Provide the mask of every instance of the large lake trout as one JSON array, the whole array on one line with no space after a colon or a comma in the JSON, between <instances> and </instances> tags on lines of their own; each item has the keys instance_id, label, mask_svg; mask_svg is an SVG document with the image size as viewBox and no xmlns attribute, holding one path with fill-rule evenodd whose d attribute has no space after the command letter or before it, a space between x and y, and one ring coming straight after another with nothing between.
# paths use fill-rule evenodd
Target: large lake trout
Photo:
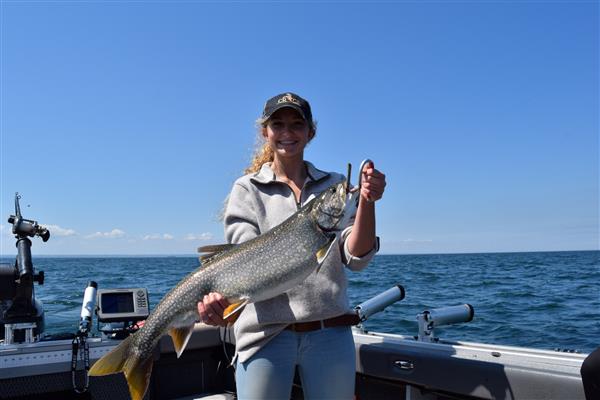
<instances>
[{"instance_id":1,"label":"large lake trout","mask_svg":"<svg viewBox=\"0 0 600 400\"><path fill-rule=\"evenodd\" d=\"M200 252L213 253L206 256L202 266L188 275L167 293L148 318L142 328L96 362L90 370L88 375L95 376L111 374L123 371L127 380L132 399L141 400L147 390L153 363L153 350L163 335L167 333L171 336L178 356L183 352L193 330L195 321L200 320L196 305L209 292L220 292L232 305L225 310L224 319L234 320L246 304L272 298L296 286L318 269L331 249L338 245L339 232L347 225L356 208L358 192L348 195L346 181L332 186L319 195L282 223L266 233L239 245L219 245L200 248Z\"/></svg>"}]
</instances>

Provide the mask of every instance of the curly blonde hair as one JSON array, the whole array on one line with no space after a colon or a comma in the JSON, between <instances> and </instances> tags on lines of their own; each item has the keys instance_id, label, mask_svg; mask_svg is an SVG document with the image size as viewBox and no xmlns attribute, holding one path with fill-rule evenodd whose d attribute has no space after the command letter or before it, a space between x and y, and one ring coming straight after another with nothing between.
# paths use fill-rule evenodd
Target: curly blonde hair
<instances>
[{"instance_id":1,"label":"curly blonde hair","mask_svg":"<svg viewBox=\"0 0 600 400\"><path fill-rule=\"evenodd\" d=\"M244 171L244 174L256 173L260 170L263 164L274 161L274 153L271 147L265 140L263 134L263 130L267 128L268 119L260 118L256 120L257 131L258 129L256 149L249 165ZM309 142L313 139L316 134L316 130L317 124L315 120L309 122L310 127L309 127L312 132L312 137L310 137Z\"/></svg>"}]
</instances>

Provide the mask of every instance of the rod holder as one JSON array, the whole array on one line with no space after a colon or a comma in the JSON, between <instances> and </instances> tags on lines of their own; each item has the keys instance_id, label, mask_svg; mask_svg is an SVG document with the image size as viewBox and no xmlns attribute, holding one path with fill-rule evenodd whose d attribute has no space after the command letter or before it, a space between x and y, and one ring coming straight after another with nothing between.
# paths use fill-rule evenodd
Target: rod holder
<instances>
[{"instance_id":1,"label":"rod holder","mask_svg":"<svg viewBox=\"0 0 600 400\"><path fill-rule=\"evenodd\" d=\"M418 326L419 326L418 340L426 342L434 342L438 340L434 334L434 329L439 326L448 325L459 323L470 322L474 316L474 308L469 304L461 304L463 305L452 306L423 311L423 312L417 315Z\"/></svg>"},{"instance_id":2,"label":"rod holder","mask_svg":"<svg viewBox=\"0 0 600 400\"><path fill-rule=\"evenodd\" d=\"M401 285L397 285L389 289L360 304L355 307L355 310L362 322L368 319L372 315L382 311L387 307L392 304L405 298L405 290Z\"/></svg>"}]
</instances>

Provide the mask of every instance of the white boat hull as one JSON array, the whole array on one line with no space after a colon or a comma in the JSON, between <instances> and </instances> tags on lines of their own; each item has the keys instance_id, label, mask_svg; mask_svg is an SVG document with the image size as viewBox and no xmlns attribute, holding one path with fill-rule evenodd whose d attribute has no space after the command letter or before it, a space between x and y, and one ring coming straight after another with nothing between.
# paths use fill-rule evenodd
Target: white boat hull
<instances>
[{"instance_id":1,"label":"white boat hull","mask_svg":"<svg viewBox=\"0 0 600 400\"><path fill-rule=\"evenodd\" d=\"M354 335L357 354L357 397L361 399L381 398L430 399L542 399L546 400L585 399L579 370L586 355L515 347L463 342L443 342L433 343L419 342L410 337L392 334L367 333L355 328ZM198 324L186 351L178 361L169 338L163 338L157 351L149 398L156 399L173 399L234 390L232 368L227 368L228 361L223 355L223 347L218 329ZM62 399L72 392L71 371L71 340L54 341L0 346L0 399L50 398L57 393ZM89 399L129 399L125 381L121 375L90 378ZM90 338L89 343L91 364L112 348L119 342ZM300 389L295 387L293 398L302 398ZM83 382L78 371L78 383Z\"/></svg>"}]
</instances>

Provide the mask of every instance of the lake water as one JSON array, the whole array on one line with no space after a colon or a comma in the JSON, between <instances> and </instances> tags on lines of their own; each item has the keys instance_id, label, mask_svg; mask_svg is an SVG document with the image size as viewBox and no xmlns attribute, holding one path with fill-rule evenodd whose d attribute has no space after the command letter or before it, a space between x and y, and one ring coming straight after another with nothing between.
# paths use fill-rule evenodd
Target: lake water
<instances>
[{"instance_id":1,"label":"lake water","mask_svg":"<svg viewBox=\"0 0 600 400\"><path fill-rule=\"evenodd\" d=\"M600 251L584 251L580 252L547 252L433 255L378 255L366 269L358 273L348 272L350 284L349 297L353 306L397 284L401 284L406 290L406 298L365 322L366 330L413 335L418 333L416 315L426 309L468 303L475 308L475 316L472 322L437 329L435 334L444 339L471 341L532 347L543 349L572 349L587 353L600 346ZM196 257L34 257L34 268L45 271L46 279L44 285L35 287L37 298L43 301L46 312L46 334L74 333L77 329L83 292L89 280L95 280L100 288L144 287L148 288L151 305L156 305L165 293L183 277L199 265ZM15 262L12 258L2 257L1 262Z\"/></svg>"}]
</instances>

